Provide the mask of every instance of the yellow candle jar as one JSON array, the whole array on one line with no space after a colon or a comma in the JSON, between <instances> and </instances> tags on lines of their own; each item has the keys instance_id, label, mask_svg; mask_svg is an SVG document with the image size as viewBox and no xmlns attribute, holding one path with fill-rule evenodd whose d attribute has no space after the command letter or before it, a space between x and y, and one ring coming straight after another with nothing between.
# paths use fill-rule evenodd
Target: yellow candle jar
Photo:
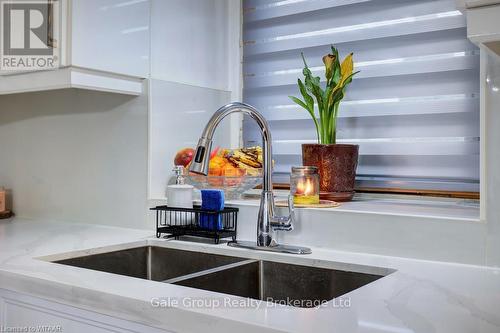
<instances>
[{"instance_id":1,"label":"yellow candle jar","mask_svg":"<svg viewBox=\"0 0 500 333\"><path fill-rule=\"evenodd\" d=\"M320 200L319 193L319 176L317 167L309 166L300 166L296 167L292 167L290 182L290 187L294 200L294 204L306 205L310 205L319 204Z\"/></svg>"}]
</instances>

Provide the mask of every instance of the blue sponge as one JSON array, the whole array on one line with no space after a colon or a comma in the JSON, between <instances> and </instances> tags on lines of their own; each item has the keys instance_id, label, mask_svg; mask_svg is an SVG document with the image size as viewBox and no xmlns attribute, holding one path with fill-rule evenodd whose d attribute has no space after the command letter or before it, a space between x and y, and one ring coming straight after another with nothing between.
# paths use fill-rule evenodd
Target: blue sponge
<instances>
[{"instance_id":1,"label":"blue sponge","mask_svg":"<svg viewBox=\"0 0 500 333\"><path fill-rule=\"evenodd\" d=\"M202 202L201 208L205 210L220 211L224 209L224 192L221 190L201 190ZM223 228L222 218L221 214L212 214L202 213L200 216L200 227L210 230L222 230Z\"/></svg>"}]
</instances>

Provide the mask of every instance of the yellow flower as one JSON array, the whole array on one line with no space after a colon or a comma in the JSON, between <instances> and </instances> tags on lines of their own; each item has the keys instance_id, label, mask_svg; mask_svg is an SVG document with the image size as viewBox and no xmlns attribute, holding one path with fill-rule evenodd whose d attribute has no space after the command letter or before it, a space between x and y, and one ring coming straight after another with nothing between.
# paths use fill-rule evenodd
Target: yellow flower
<instances>
[{"instance_id":1,"label":"yellow flower","mask_svg":"<svg viewBox=\"0 0 500 333\"><path fill-rule=\"evenodd\" d=\"M325 65L325 66L326 71L325 76L328 81L333 75L333 66L335 62L335 56L332 54L327 54L322 58Z\"/></svg>"},{"instance_id":2,"label":"yellow flower","mask_svg":"<svg viewBox=\"0 0 500 333\"><path fill-rule=\"evenodd\" d=\"M353 70L353 53L350 53L343 61L341 65L341 75L342 79L340 81L340 86L343 86L344 83L347 78L352 74Z\"/></svg>"},{"instance_id":3,"label":"yellow flower","mask_svg":"<svg viewBox=\"0 0 500 333\"><path fill-rule=\"evenodd\" d=\"M336 94L334 93L340 89L343 89L347 79L353 72L353 53L350 53L349 55L345 57L341 64L340 73L341 71L341 77L339 81L331 92L328 97L328 104L326 104L330 107L333 103L334 102L333 97Z\"/></svg>"}]
</instances>

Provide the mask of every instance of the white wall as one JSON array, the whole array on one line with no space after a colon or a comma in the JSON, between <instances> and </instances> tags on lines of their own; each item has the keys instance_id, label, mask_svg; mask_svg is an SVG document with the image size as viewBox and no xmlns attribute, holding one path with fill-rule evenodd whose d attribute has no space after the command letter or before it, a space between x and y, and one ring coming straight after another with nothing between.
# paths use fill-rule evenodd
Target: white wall
<instances>
[{"instance_id":1,"label":"white wall","mask_svg":"<svg viewBox=\"0 0 500 333\"><path fill-rule=\"evenodd\" d=\"M233 0L153 0L122 6L99 7L98 1L77 1L84 12L80 17L97 10L105 19L109 15L111 21L141 27L150 24L150 28L137 31L143 42L151 41L151 56L144 54L150 68L144 69L143 61L130 70L134 73L150 72L151 95L146 86L144 96L134 97L77 90L67 90L0 96L0 183L13 191L15 214L29 218L43 218L64 221L106 224L139 228L153 228L151 219L147 218L147 197L163 197L166 182L171 173L173 155L181 147L194 144L207 120L216 109L239 95L239 46L228 39L239 41L239 1ZM225 141L230 142L231 127L227 125L220 132ZM74 54L75 60L88 61L82 49ZM132 23L127 17L133 14L137 16ZM78 30L83 22L75 22ZM145 50L142 41L138 50ZM150 7L152 15L148 17Z\"/></svg>"},{"instance_id":2,"label":"white wall","mask_svg":"<svg viewBox=\"0 0 500 333\"><path fill-rule=\"evenodd\" d=\"M485 102L486 106L485 123L485 138L486 143L485 166L485 176L486 196L485 200L486 210L486 218L488 229L488 233L486 242L487 246L487 265L500 267L500 207L499 203L500 195L500 148L499 150L500 139L500 57L491 55L486 58L486 77L487 83L485 87Z\"/></svg>"},{"instance_id":3,"label":"white wall","mask_svg":"<svg viewBox=\"0 0 500 333\"><path fill-rule=\"evenodd\" d=\"M79 90L59 90L53 91L0 96L0 184L12 190L14 210L18 216L30 218L42 218L73 222L95 223L140 228L149 227L145 218L147 182L147 130L148 120L146 96L135 97Z\"/></svg>"},{"instance_id":4,"label":"white wall","mask_svg":"<svg viewBox=\"0 0 500 333\"><path fill-rule=\"evenodd\" d=\"M240 31L240 6L238 0L176 0L172 1L152 0L151 17L151 62L150 127L150 160L149 199L164 199L167 181L171 175L175 153L180 149L187 147L195 147L202 130L213 113L223 105L240 98L240 70L241 66L239 49ZM238 144L240 123L239 116L223 122L216 134L217 138L215 145L226 147L233 147Z\"/></svg>"},{"instance_id":5,"label":"white wall","mask_svg":"<svg viewBox=\"0 0 500 333\"><path fill-rule=\"evenodd\" d=\"M443 207L426 207L425 203L405 204L396 199L384 198L386 199L364 204L360 202L345 203L340 208L330 209L297 209L293 232L277 232L278 243L303 246L322 247L336 250L421 259L481 265L485 264L486 245L485 240L485 224L474 221L457 219L452 217L439 216L438 212L452 209L461 210L460 204L440 205ZM259 206L247 204L237 206L241 209L238 216L238 239L255 241L256 223ZM286 209L279 209L280 214L286 214Z\"/></svg>"},{"instance_id":6,"label":"white wall","mask_svg":"<svg viewBox=\"0 0 500 333\"><path fill-rule=\"evenodd\" d=\"M176 152L186 147L195 147L203 129L210 116L221 106L230 102L230 92L214 89L210 89L160 80L151 80L150 129L150 174L149 197L155 199L164 198L168 180L172 173L172 169ZM229 123L225 121L225 125L217 132L218 136L214 142L214 147L218 145L228 145L230 141L227 134L230 130Z\"/></svg>"}]
</instances>

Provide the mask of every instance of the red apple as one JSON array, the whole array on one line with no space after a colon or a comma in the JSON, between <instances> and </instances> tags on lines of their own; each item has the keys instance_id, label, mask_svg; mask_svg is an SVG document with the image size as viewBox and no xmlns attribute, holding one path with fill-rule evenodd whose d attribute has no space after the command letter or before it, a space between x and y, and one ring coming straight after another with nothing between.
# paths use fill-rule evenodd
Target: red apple
<instances>
[{"instance_id":1,"label":"red apple","mask_svg":"<svg viewBox=\"0 0 500 333\"><path fill-rule=\"evenodd\" d=\"M195 152L194 149L190 148L184 148L177 153L174 159L174 165L181 165L185 167L187 167L192 160L194 156Z\"/></svg>"}]
</instances>

